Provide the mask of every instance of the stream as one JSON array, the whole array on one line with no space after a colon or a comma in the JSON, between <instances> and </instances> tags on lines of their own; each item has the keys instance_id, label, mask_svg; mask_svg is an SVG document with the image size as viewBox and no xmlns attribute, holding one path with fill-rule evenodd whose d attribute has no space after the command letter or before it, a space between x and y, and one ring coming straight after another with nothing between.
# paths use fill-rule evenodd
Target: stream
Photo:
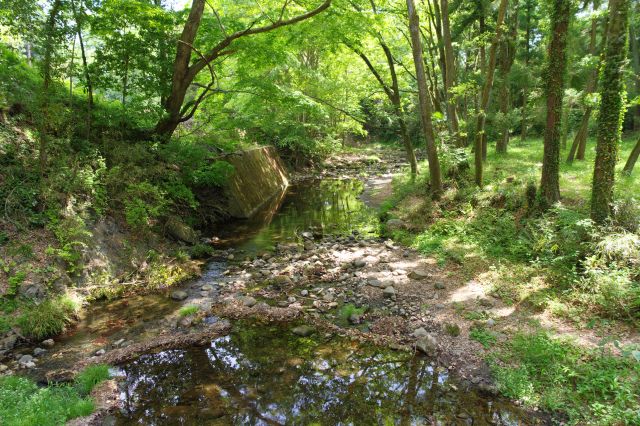
<instances>
[{"instance_id":1,"label":"stream","mask_svg":"<svg viewBox=\"0 0 640 426\"><path fill-rule=\"evenodd\" d=\"M236 321L229 335L212 340L209 346L169 350L145 354L131 362L116 366L113 372L119 378L121 411L105 419L105 424L266 425L302 424L327 425L343 424L364 425L382 424L423 425L514 425L537 424L518 407L502 399L464 390L444 369L435 367L427 357L356 342L329 334L316 333L311 337L300 337L291 332L291 325L260 324L255 322ZM209 231L218 245L239 258L270 250L276 245L299 241L301 232L376 236L378 225L376 213L359 199L365 185L359 180L311 180L295 184L252 219ZM185 304L172 300L167 292L94 303L87 309L77 326L56 340L55 348L29 374L42 377L46 370L68 368L102 348L114 348L151 339L175 328L179 310ZM228 260L219 258L209 263L201 278L181 286L189 295L188 301L205 309L211 306L227 278L224 274ZM205 318L205 323L221 320L212 316Z\"/></svg>"}]
</instances>

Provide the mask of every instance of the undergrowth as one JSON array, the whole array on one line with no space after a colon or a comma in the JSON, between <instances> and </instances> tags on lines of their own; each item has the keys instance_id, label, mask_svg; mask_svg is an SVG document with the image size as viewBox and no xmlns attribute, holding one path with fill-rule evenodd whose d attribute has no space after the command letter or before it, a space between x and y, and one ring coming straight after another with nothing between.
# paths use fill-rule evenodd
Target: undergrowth
<instances>
[{"instance_id":1,"label":"undergrowth","mask_svg":"<svg viewBox=\"0 0 640 426\"><path fill-rule=\"evenodd\" d=\"M88 396L95 386L109 377L108 367L103 365L89 367L80 373L73 384L65 385L53 385L46 387L40 387L34 382L26 378L15 376L0 377L0 424L8 426L57 426L65 423L70 419L90 415L95 408L92 399Z\"/></svg>"}]
</instances>

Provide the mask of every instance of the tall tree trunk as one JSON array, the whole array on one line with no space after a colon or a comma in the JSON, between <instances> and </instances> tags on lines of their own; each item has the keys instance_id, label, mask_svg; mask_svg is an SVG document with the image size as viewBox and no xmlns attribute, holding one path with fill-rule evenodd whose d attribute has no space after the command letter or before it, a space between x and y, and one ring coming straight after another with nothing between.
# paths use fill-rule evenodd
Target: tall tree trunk
<instances>
[{"instance_id":1,"label":"tall tree trunk","mask_svg":"<svg viewBox=\"0 0 640 426\"><path fill-rule=\"evenodd\" d=\"M634 147L626 163L625 164L623 171L627 174L631 174L633 170L638 158L640 155L640 138L639 138Z\"/></svg>"},{"instance_id":2,"label":"tall tree trunk","mask_svg":"<svg viewBox=\"0 0 640 426\"><path fill-rule=\"evenodd\" d=\"M631 61L633 72L634 70L633 77L635 89L635 95L640 97L640 49L638 39L639 36L638 31L638 27L632 18L631 20L630 25L630 41ZM640 105L634 105L634 111L633 126L634 130L640 129ZM640 3L636 2L635 13L636 16L640 16Z\"/></svg>"},{"instance_id":3,"label":"tall tree trunk","mask_svg":"<svg viewBox=\"0 0 640 426\"><path fill-rule=\"evenodd\" d=\"M524 42L525 48L525 53L524 60L525 70L529 70L531 34L531 24L532 4L532 0L527 0L526 5L525 30L525 38ZM528 77L527 75L522 91L521 129L521 133L520 137L522 141L526 140L528 131L528 106L529 86Z\"/></svg>"},{"instance_id":4,"label":"tall tree trunk","mask_svg":"<svg viewBox=\"0 0 640 426\"><path fill-rule=\"evenodd\" d=\"M413 57L415 68L418 87L418 93L421 116L421 120L426 141L427 157L429 165L430 179L432 197L437 198L442 194L442 184L441 173L435 140L433 125L431 118L432 114L424 67L420 30L419 23L419 18L413 0L406 0L407 5Z\"/></svg>"},{"instance_id":5,"label":"tall tree trunk","mask_svg":"<svg viewBox=\"0 0 640 426\"><path fill-rule=\"evenodd\" d=\"M486 150L485 123L486 125L486 113L493 84L494 76L496 65L496 52L502 36L502 28L508 3L508 0L501 0L496 21L496 32L495 37L491 45L489 55L489 62L486 68L486 80L481 94L481 98L477 116L475 143L474 151L475 157L475 182L479 187L483 187L483 155Z\"/></svg>"},{"instance_id":6,"label":"tall tree trunk","mask_svg":"<svg viewBox=\"0 0 640 426\"><path fill-rule=\"evenodd\" d=\"M609 20L603 68L600 74L600 88L601 98L597 129L597 141L592 190L591 207L591 218L597 223L603 223L610 216L615 176L615 169L621 133L621 127L624 114L623 74L627 51L629 0L609 0Z\"/></svg>"},{"instance_id":7,"label":"tall tree trunk","mask_svg":"<svg viewBox=\"0 0 640 426\"><path fill-rule=\"evenodd\" d=\"M43 88L40 105L41 115L39 127L39 170L42 183L46 172L47 160L49 115L50 93L52 81L52 67L55 45L55 41L56 21L60 12L62 4L61 0L55 0L52 5L49 11L49 15L46 21L44 31L44 40L43 44L44 54L42 62Z\"/></svg>"},{"instance_id":8,"label":"tall tree trunk","mask_svg":"<svg viewBox=\"0 0 640 426\"><path fill-rule=\"evenodd\" d=\"M571 15L571 0L554 0L551 14L551 38L548 50L548 63L545 75L546 81L546 126L544 134L544 151L540 191L542 204L545 209L560 200L559 175L559 160L561 136L561 124L567 56L566 51L568 28Z\"/></svg>"},{"instance_id":9,"label":"tall tree trunk","mask_svg":"<svg viewBox=\"0 0 640 426\"><path fill-rule=\"evenodd\" d=\"M515 53L517 42L518 16L518 3L516 3L511 18L511 27L509 36L504 39L501 44L500 60L498 67L500 82L499 109L503 118L502 128L496 144L496 152L501 153L506 153L510 137L510 124L508 118L510 107L510 99L511 95L509 75L515 59Z\"/></svg>"},{"instance_id":10,"label":"tall tree trunk","mask_svg":"<svg viewBox=\"0 0 640 426\"><path fill-rule=\"evenodd\" d=\"M444 84L445 97L447 112L447 120L451 133L456 145L460 147L464 145L463 139L459 136L459 126L456 107L456 102L452 95L451 90L455 83L455 76L456 72L455 65L455 59L450 28L449 11L449 7L448 0L441 0L442 22L442 28L446 68Z\"/></svg>"},{"instance_id":11,"label":"tall tree trunk","mask_svg":"<svg viewBox=\"0 0 640 426\"><path fill-rule=\"evenodd\" d=\"M590 102L585 108L578 131L575 136L567 158L567 163L571 164L575 158L579 160L584 160L586 149L586 144L588 136L588 127L593 108ZM597 33L597 18L594 13L591 21L590 38L589 53L594 57L598 54L597 49L596 37ZM585 86L585 98L589 95L595 92L597 83L599 65L596 67L590 75ZM599 0L595 0L593 4L594 12L599 6Z\"/></svg>"}]
</instances>

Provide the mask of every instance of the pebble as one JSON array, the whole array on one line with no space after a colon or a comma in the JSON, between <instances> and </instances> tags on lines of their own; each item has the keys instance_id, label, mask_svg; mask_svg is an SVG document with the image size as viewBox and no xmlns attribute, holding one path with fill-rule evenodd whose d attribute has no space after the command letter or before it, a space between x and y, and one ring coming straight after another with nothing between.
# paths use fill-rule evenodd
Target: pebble
<instances>
[{"instance_id":1,"label":"pebble","mask_svg":"<svg viewBox=\"0 0 640 426\"><path fill-rule=\"evenodd\" d=\"M308 290L305 289L300 292L301 296L305 297L309 295L309 294Z\"/></svg>"},{"instance_id":2,"label":"pebble","mask_svg":"<svg viewBox=\"0 0 640 426\"><path fill-rule=\"evenodd\" d=\"M495 324L495 320L490 318L486 321L486 325L489 327L493 327Z\"/></svg>"},{"instance_id":3,"label":"pebble","mask_svg":"<svg viewBox=\"0 0 640 426\"><path fill-rule=\"evenodd\" d=\"M18 363L19 364L23 366L28 366L26 365L33 362L33 358L32 356L27 354L28 355L23 355L19 358Z\"/></svg>"},{"instance_id":4,"label":"pebble","mask_svg":"<svg viewBox=\"0 0 640 426\"><path fill-rule=\"evenodd\" d=\"M106 353L105 349L100 349L95 352L96 357L97 356L101 356L105 354Z\"/></svg>"},{"instance_id":5,"label":"pebble","mask_svg":"<svg viewBox=\"0 0 640 426\"><path fill-rule=\"evenodd\" d=\"M50 348L54 346L55 343L53 339L47 339L43 341L40 344L46 348Z\"/></svg>"},{"instance_id":6,"label":"pebble","mask_svg":"<svg viewBox=\"0 0 640 426\"><path fill-rule=\"evenodd\" d=\"M445 284L441 282L437 282L434 284L434 288L436 289L440 289L439 290L445 289Z\"/></svg>"},{"instance_id":7,"label":"pebble","mask_svg":"<svg viewBox=\"0 0 640 426\"><path fill-rule=\"evenodd\" d=\"M393 286L389 286L384 289L383 294L384 297L390 299L395 299L396 295L396 291L394 287Z\"/></svg>"}]
</instances>

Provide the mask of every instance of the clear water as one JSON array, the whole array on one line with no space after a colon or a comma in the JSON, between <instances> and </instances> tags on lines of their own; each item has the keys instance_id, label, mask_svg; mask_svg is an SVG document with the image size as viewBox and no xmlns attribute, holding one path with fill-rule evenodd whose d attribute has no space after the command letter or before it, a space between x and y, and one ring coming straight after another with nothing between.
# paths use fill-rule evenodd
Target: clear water
<instances>
[{"instance_id":1,"label":"clear water","mask_svg":"<svg viewBox=\"0 0 640 426\"><path fill-rule=\"evenodd\" d=\"M515 425L530 424L518 409L503 402L483 398L474 393L457 390L454 383L445 372L434 369L426 358L359 344L339 338L303 338L295 336L287 328L243 323L232 334L212 341L209 347L165 351L146 355L121 368L120 372L125 378L121 394L124 408L117 418L117 424L128 425L198 424L215 425L347 425L417 425L432 424Z\"/></svg>"}]
</instances>

